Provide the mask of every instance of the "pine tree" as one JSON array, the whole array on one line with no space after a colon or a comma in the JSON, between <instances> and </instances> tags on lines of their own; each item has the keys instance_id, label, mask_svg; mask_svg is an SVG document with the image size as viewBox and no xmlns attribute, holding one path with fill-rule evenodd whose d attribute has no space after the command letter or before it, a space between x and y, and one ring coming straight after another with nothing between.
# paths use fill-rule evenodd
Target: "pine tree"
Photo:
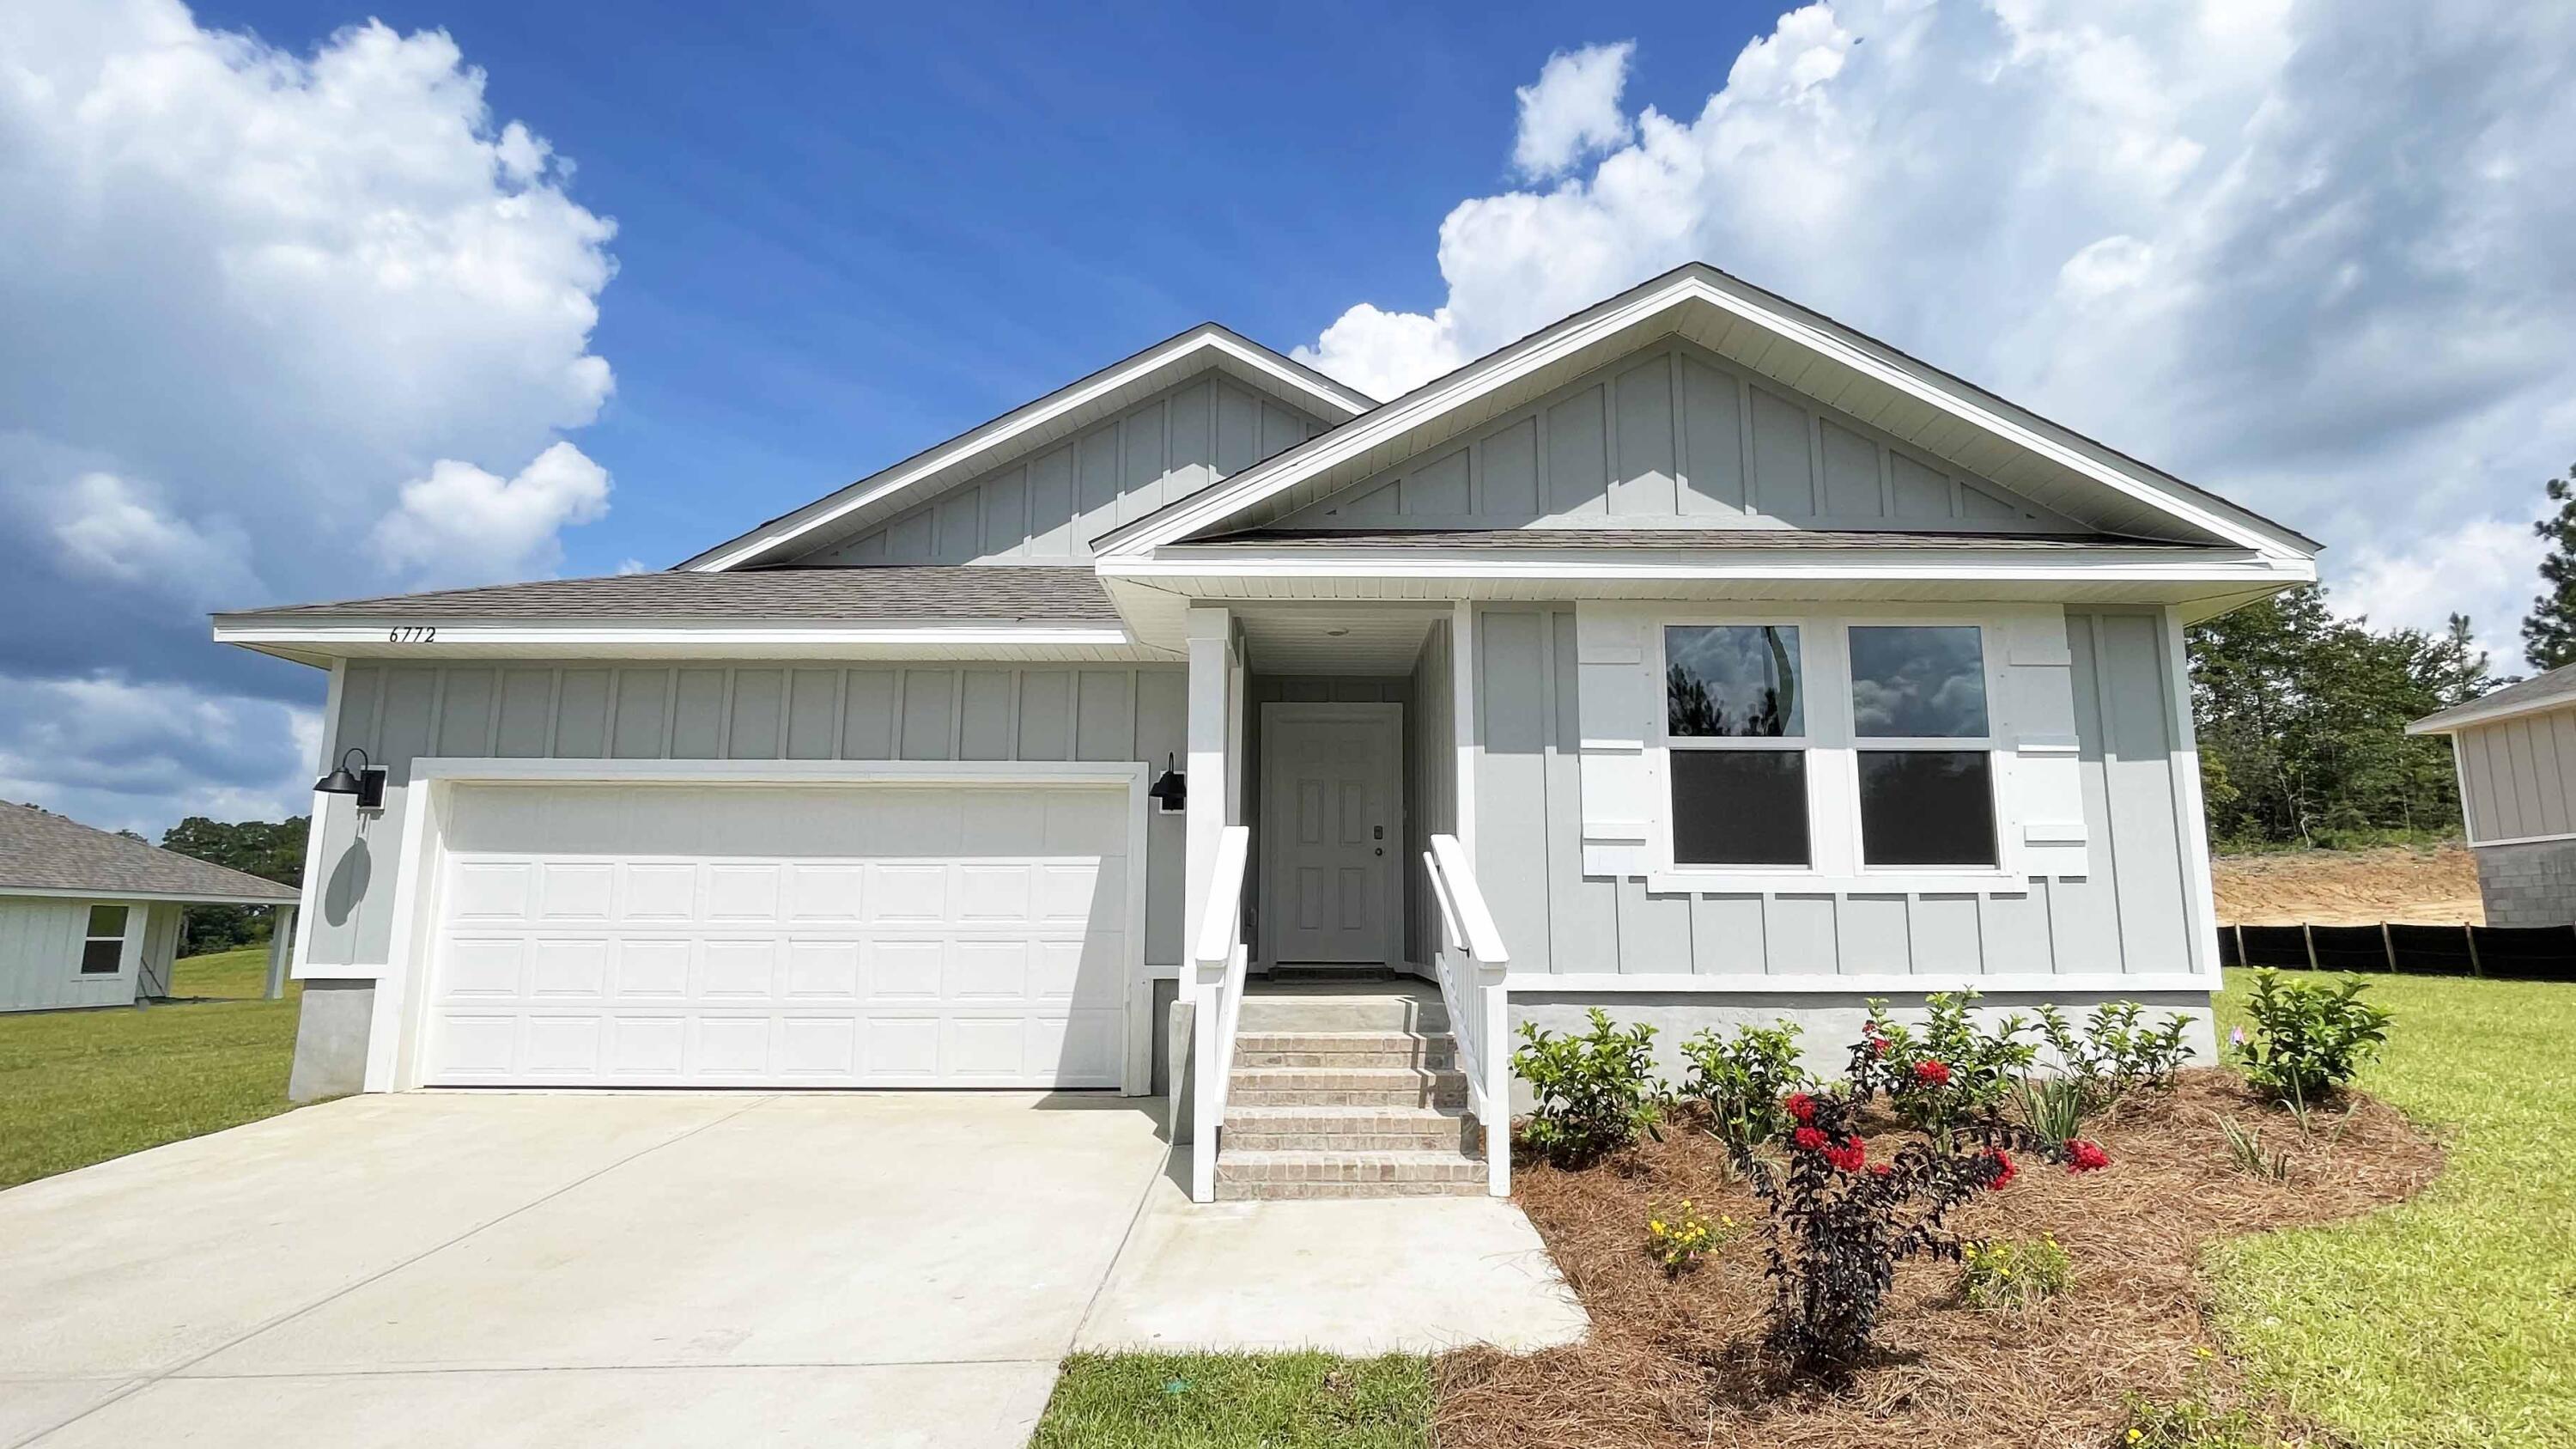
<instances>
[{"instance_id":1,"label":"pine tree","mask_svg":"<svg viewBox=\"0 0 2576 1449\"><path fill-rule=\"evenodd\" d=\"M2535 535L2550 542L2550 551L2539 567L2548 591L2537 597L2522 626L2527 661L2538 670L2550 670L2576 661L2576 466L2571 466L2567 477L2547 480L2546 493L2554 511L2533 525Z\"/></svg>"}]
</instances>

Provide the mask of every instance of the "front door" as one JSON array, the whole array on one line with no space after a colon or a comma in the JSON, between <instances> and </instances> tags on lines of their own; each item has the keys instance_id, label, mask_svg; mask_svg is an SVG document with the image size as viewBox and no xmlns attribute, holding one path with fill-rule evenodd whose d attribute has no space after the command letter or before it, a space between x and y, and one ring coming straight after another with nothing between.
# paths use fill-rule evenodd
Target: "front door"
<instances>
[{"instance_id":1,"label":"front door","mask_svg":"<svg viewBox=\"0 0 2576 1449\"><path fill-rule=\"evenodd\" d=\"M1270 704L1263 707L1261 745L1266 783L1262 804L1265 955L1272 963L1401 963L1397 936L1403 854L1401 704L1370 704Z\"/></svg>"}]
</instances>

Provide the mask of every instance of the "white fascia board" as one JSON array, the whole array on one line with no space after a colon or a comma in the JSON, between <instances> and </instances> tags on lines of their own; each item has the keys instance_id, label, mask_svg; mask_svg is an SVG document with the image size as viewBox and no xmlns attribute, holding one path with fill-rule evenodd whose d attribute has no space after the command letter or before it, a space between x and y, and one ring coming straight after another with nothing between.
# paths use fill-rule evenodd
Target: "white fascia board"
<instances>
[{"instance_id":1,"label":"white fascia board","mask_svg":"<svg viewBox=\"0 0 2576 1449\"><path fill-rule=\"evenodd\" d=\"M1534 997L1645 993L1697 996L1817 994L1841 998L1860 996L1910 997L1926 993L1975 989L1989 997L2008 994L2065 995L2216 992L2221 986L2220 976L2177 972L2139 973L1860 975L1687 974L1671 973L1563 973L1511 971L1504 983L1517 1006Z\"/></svg>"},{"instance_id":2,"label":"white fascia board","mask_svg":"<svg viewBox=\"0 0 2576 1449\"><path fill-rule=\"evenodd\" d=\"M1143 581L1196 577L1493 579L1615 582L1649 580L1886 580L2030 582L2148 582L2283 587L2314 580L2316 568L2310 560L2267 557L2220 562L2177 561L2159 551L2109 549L2041 562L2017 550L1892 550L1880 555L1821 557L1813 550L1731 551L1723 560L1655 554L1644 550L1570 550L1560 553L1513 550L1409 552L1307 548L1275 554L1253 554L1237 548L1202 550L1167 548L1149 558L1101 559L1102 576Z\"/></svg>"},{"instance_id":3,"label":"white fascia board","mask_svg":"<svg viewBox=\"0 0 2576 1449\"><path fill-rule=\"evenodd\" d=\"M855 483L816 504L796 511L679 565L689 571L724 572L757 560L852 513L892 497L928 479L947 474L980 454L998 450L1133 383L1136 379L1201 352L1214 352L1242 367L1279 382L1338 422L1375 408L1374 400L1320 376L1282 365L1280 359L1211 323L1202 325L1101 372L984 425L895 468Z\"/></svg>"},{"instance_id":4,"label":"white fascia board","mask_svg":"<svg viewBox=\"0 0 2576 1449\"><path fill-rule=\"evenodd\" d=\"M146 902L197 904L220 904L265 907L296 906L301 899L297 894L280 898L206 892L184 892L82 889L41 887L0 886L0 897L13 898L84 900L103 903Z\"/></svg>"},{"instance_id":5,"label":"white fascia board","mask_svg":"<svg viewBox=\"0 0 2576 1449\"><path fill-rule=\"evenodd\" d=\"M1684 271L1668 283L1527 344L1527 351L1483 366L1474 365L1406 400L1397 402L1210 488L1168 518L1147 518L1094 542L1099 557L1138 555L1181 540L1337 464L1368 452L1468 401L1501 388L1674 307L1697 301L1718 308L2202 530L2268 556L2309 559L2313 552L2283 532L2223 514L2155 479L2125 470L2001 414L1975 396L1918 375L1839 334L1718 286L1694 271Z\"/></svg>"},{"instance_id":6,"label":"white fascia board","mask_svg":"<svg viewBox=\"0 0 2576 1449\"><path fill-rule=\"evenodd\" d=\"M2454 735L2466 729L2521 717L2576 707L2576 693L2535 700L2503 701L2483 709L2476 700L2411 722L2404 727L2407 735Z\"/></svg>"},{"instance_id":7,"label":"white fascia board","mask_svg":"<svg viewBox=\"0 0 2576 1449\"><path fill-rule=\"evenodd\" d=\"M732 625L634 627L585 623L440 622L433 642L405 646L404 652L433 657L447 646L508 645L571 649L628 647L646 645L733 648L780 646L1122 647L1134 642L1124 627L1105 625L1062 626L956 623L857 626L823 623L806 626L785 622ZM260 649L286 645L318 649L385 645L396 621L230 625L218 620L213 632L214 641Z\"/></svg>"}]
</instances>

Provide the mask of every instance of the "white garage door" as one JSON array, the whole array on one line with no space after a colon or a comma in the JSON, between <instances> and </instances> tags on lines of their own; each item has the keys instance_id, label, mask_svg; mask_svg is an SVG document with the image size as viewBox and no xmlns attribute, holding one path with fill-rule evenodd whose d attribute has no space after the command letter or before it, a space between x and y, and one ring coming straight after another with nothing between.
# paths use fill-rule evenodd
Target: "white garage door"
<instances>
[{"instance_id":1,"label":"white garage door","mask_svg":"<svg viewBox=\"0 0 2576 1449\"><path fill-rule=\"evenodd\" d=\"M731 785L457 785L450 806L422 1074L428 1084L1105 1087L1120 1086L1129 966L1127 903L1129 795L1123 786Z\"/></svg>"}]
</instances>

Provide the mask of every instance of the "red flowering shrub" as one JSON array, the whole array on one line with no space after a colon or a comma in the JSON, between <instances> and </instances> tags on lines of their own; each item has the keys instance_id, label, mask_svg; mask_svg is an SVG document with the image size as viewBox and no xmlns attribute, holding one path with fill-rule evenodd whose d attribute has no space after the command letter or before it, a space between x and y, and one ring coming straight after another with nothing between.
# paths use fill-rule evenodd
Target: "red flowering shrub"
<instances>
[{"instance_id":1,"label":"red flowering shrub","mask_svg":"<svg viewBox=\"0 0 2576 1449\"><path fill-rule=\"evenodd\" d=\"M1961 994L1931 993L1925 997L1926 1020L1919 1030L1893 1019L1884 1000L1871 1000L1862 1040L1850 1048L1849 1078L1863 1101L1883 1093L1905 1123L1943 1143L2000 1125L2007 1090L2030 1071L2038 1048L2027 1038L2031 1025L2018 1015L2002 1019L1991 1031L1980 1026L1971 1014L1978 993L1972 990Z\"/></svg>"},{"instance_id":2,"label":"red flowering shrub","mask_svg":"<svg viewBox=\"0 0 2576 1449\"><path fill-rule=\"evenodd\" d=\"M1814 1121L1815 1110L1812 1096L1804 1091L1790 1094L1784 1101L1783 1106L1789 1117L1799 1124L1810 1124Z\"/></svg>"},{"instance_id":3,"label":"red flowering shrub","mask_svg":"<svg viewBox=\"0 0 2576 1449\"><path fill-rule=\"evenodd\" d=\"M2064 1143L2069 1173L2080 1173L2100 1170L2110 1165L2110 1160L2105 1150L2097 1144L2085 1139L2073 1138Z\"/></svg>"},{"instance_id":4,"label":"red flowering shrub","mask_svg":"<svg viewBox=\"0 0 2576 1449\"><path fill-rule=\"evenodd\" d=\"M1805 1094L1799 1125L1787 1134L1787 1163L1742 1147L1734 1152L1735 1165L1768 1208L1766 1272L1775 1285L1769 1341L1797 1370L1835 1377L1865 1357L1898 1261L1919 1254L1959 1261L1964 1243L1941 1226L1945 1214L1981 1191L2010 1182L2017 1171L2006 1148L2049 1151L2017 1127L2000 1124L1975 1128L1976 1150L1962 1151L1952 1138L1908 1140L1885 1161L1871 1163L1857 1122L1863 1099L1845 1091Z\"/></svg>"},{"instance_id":5,"label":"red flowering shrub","mask_svg":"<svg viewBox=\"0 0 2576 1449\"><path fill-rule=\"evenodd\" d=\"M1930 1086L1947 1086L1951 1079L1948 1067L1938 1060L1928 1060L1915 1064L1913 1075L1917 1082Z\"/></svg>"}]
</instances>

